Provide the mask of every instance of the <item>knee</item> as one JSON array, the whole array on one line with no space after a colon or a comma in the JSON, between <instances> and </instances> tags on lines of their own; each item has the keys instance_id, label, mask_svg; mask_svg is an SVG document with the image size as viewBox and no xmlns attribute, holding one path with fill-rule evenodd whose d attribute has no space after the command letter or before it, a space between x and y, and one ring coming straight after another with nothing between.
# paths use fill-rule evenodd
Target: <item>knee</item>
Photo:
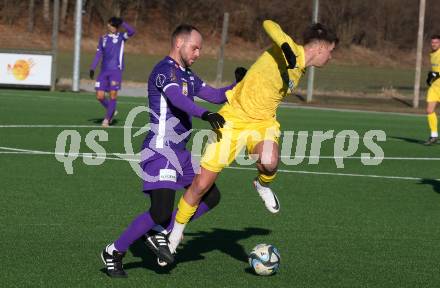
<instances>
[{"instance_id":1,"label":"knee","mask_svg":"<svg viewBox=\"0 0 440 288\"><path fill-rule=\"evenodd\" d=\"M96 95L97 100L103 100L105 98L105 94L103 93L99 93L99 91Z\"/></svg>"},{"instance_id":2,"label":"knee","mask_svg":"<svg viewBox=\"0 0 440 288\"><path fill-rule=\"evenodd\" d=\"M427 107L426 110L426 112L428 115L434 113L434 109L430 108L432 107Z\"/></svg>"},{"instance_id":3,"label":"knee","mask_svg":"<svg viewBox=\"0 0 440 288\"><path fill-rule=\"evenodd\" d=\"M117 98L117 92L116 91L112 91L110 94L110 98L113 100L116 100Z\"/></svg>"},{"instance_id":4,"label":"knee","mask_svg":"<svg viewBox=\"0 0 440 288\"><path fill-rule=\"evenodd\" d=\"M261 172L263 172L270 175L275 174L278 168L278 155L274 156L272 156L269 161L262 162L261 165L264 171Z\"/></svg>"},{"instance_id":5,"label":"knee","mask_svg":"<svg viewBox=\"0 0 440 288\"><path fill-rule=\"evenodd\" d=\"M200 198L204 195L205 195L212 185L212 183L210 183L204 179L200 178L202 177L196 177L191 185L191 191L195 197Z\"/></svg>"}]
</instances>

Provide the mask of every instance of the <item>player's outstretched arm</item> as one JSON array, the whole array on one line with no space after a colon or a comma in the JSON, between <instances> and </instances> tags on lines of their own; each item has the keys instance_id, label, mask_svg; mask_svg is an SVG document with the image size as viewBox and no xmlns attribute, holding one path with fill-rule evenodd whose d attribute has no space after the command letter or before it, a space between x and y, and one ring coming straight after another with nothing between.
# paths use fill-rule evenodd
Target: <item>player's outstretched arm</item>
<instances>
[{"instance_id":1,"label":"player's outstretched arm","mask_svg":"<svg viewBox=\"0 0 440 288\"><path fill-rule=\"evenodd\" d=\"M127 23L126 22L122 22L122 26L126 31L125 35L124 33L124 38L127 39L133 36L135 33L136 32L134 28Z\"/></svg>"},{"instance_id":2,"label":"player's outstretched arm","mask_svg":"<svg viewBox=\"0 0 440 288\"><path fill-rule=\"evenodd\" d=\"M226 91L233 89L235 86L237 84L243 79L247 71L247 69L243 67L237 67L235 70L235 74L236 82L230 85L223 87L219 88L215 88L211 86L207 85L204 85L199 91L197 96L202 99L208 102L215 104L222 104L228 101L226 95Z\"/></svg>"},{"instance_id":3,"label":"player's outstretched arm","mask_svg":"<svg viewBox=\"0 0 440 288\"><path fill-rule=\"evenodd\" d=\"M282 44L288 42L290 37L286 34L284 32L278 24L271 20L265 20L263 23L263 27L266 33L271 39L279 48Z\"/></svg>"},{"instance_id":4,"label":"player's outstretched arm","mask_svg":"<svg viewBox=\"0 0 440 288\"><path fill-rule=\"evenodd\" d=\"M163 91L167 99L176 107L190 115L196 117L201 118L202 114L207 111L206 109L197 105L191 100L186 96L182 94L182 87L177 84L172 84L164 88Z\"/></svg>"},{"instance_id":5,"label":"player's outstretched arm","mask_svg":"<svg viewBox=\"0 0 440 288\"><path fill-rule=\"evenodd\" d=\"M290 37L286 34L284 32L278 24L270 20L265 20L263 23L263 27L265 31L275 44L282 49L285 57L288 64L288 69L293 69L296 65L296 56L293 51L289 44L290 41L292 41Z\"/></svg>"},{"instance_id":6,"label":"player's outstretched arm","mask_svg":"<svg viewBox=\"0 0 440 288\"><path fill-rule=\"evenodd\" d=\"M213 129L218 129L223 127L225 121L221 115L217 113L209 111L197 105L191 100L189 98L182 94L182 90L180 86L176 84L177 85L171 85L164 90L165 95L175 107L176 107L190 115L200 118L205 121L209 122Z\"/></svg>"},{"instance_id":7,"label":"player's outstretched arm","mask_svg":"<svg viewBox=\"0 0 440 288\"><path fill-rule=\"evenodd\" d=\"M226 91L230 90L236 85L234 84L225 87L219 88L215 88L211 86L207 85L201 88L198 93L197 96L202 99L208 102L216 104L221 104L227 102Z\"/></svg>"}]
</instances>

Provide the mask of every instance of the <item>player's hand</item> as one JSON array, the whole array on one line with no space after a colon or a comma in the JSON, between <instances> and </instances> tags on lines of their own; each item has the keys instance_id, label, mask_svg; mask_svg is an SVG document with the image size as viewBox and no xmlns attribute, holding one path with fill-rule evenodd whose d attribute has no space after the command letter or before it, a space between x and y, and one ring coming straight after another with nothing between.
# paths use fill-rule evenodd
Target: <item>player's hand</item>
<instances>
[{"instance_id":1,"label":"player's hand","mask_svg":"<svg viewBox=\"0 0 440 288\"><path fill-rule=\"evenodd\" d=\"M439 74L440 73L433 72L432 71L428 72L428 73L426 82L428 86L431 86L434 81L440 77Z\"/></svg>"},{"instance_id":2,"label":"player's hand","mask_svg":"<svg viewBox=\"0 0 440 288\"><path fill-rule=\"evenodd\" d=\"M237 67L235 70L235 75L236 83L239 83L245 76L247 72L247 69L243 67Z\"/></svg>"},{"instance_id":3,"label":"player's hand","mask_svg":"<svg viewBox=\"0 0 440 288\"><path fill-rule=\"evenodd\" d=\"M295 68L296 64L296 56L292 50L290 46L287 42L286 42L281 45L281 48L288 63L287 69L291 69Z\"/></svg>"},{"instance_id":4,"label":"player's hand","mask_svg":"<svg viewBox=\"0 0 440 288\"><path fill-rule=\"evenodd\" d=\"M94 70L90 70L89 73L90 79L92 79L93 81L94 77Z\"/></svg>"},{"instance_id":5,"label":"player's hand","mask_svg":"<svg viewBox=\"0 0 440 288\"><path fill-rule=\"evenodd\" d=\"M218 129L223 127L225 123L224 117L219 114L214 112L212 112L207 111L202 114L201 119L205 121L209 122L213 129Z\"/></svg>"}]
</instances>

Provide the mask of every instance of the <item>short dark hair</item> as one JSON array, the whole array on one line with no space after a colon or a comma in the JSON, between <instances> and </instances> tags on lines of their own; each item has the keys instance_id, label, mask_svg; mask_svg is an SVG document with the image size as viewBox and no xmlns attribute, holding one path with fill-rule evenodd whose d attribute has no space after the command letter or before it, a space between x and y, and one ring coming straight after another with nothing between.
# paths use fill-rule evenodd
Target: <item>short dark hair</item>
<instances>
[{"instance_id":1,"label":"short dark hair","mask_svg":"<svg viewBox=\"0 0 440 288\"><path fill-rule=\"evenodd\" d=\"M303 34L303 38L304 44L307 44L314 41L325 41L325 42L338 44L339 40L334 31L332 30L320 23L315 23L306 28L306 29Z\"/></svg>"},{"instance_id":2,"label":"short dark hair","mask_svg":"<svg viewBox=\"0 0 440 288\"><path fill-rule=\"evenodd\" d=\"M115 16L111 17L108 21L108 23L112 26L116 28L120 28L119 27L122 23L123 22L121 18Z\"/></svg>"},{"instance_id":3,"label":"short dark hair","mask_svg":"<svg viewBox=\"0 0 440 288\"><path fill-rule=\"evenodd\" d=\"M177 26L175 30L173 31L171 39L172 41L172 43L174 43L176 38L181 35L189 35L194 30L201 34L201 32L195 27L191 25L187 24L182 24L178 26Z\"/></svg>"},{"instance_id":4,"label":"short dark hair","mask_svg":"<svg viewBox=\"0 0 440 288\"><path fill-rule=\"evenodd\" d=\"M431 37L431 39L440 39L440 34L433 34Z\"/></svg>"}]
</instances>

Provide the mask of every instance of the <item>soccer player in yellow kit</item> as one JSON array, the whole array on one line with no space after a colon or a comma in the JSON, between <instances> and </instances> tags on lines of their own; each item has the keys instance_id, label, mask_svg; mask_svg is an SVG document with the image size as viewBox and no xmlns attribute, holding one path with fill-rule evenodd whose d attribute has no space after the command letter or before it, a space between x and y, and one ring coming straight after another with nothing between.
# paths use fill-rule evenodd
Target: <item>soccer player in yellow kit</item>
<instances>
[{"instance_id":1,"label":"soccer player in yellow kit","mask_svg":"<svg viewBox=\"0 0 440 288\"><path fill-rule=\"evenodd\" d=\"M272 21L266 20L263 25L265 31L273 41L273 46L264 52L250 68L242 80L231 90L226 93L228 101L219 112L227 122L220 130L221 138L217 141L208 143L205 151L201 160L201 172L195 176L191 185L180 199L174 227L169 237L171 251L173 254L183 236L183 230L196 210L203 195L212 186L221 170L232 162L243 147L257 159L258 175L254 181L254 186L264 201L267 209L273 213L277 213L280 208L278 200L269 185L275 177L279 159L278 138L280 134L280 126L276 118L276 111L281 101L288 91L295 88L308 66L322 67L331 59L331 54L338 40L335 34L323 25L318 23L312 25L304 32L304 46L297 44L292 38L285 34L279 25Z\"/></svg>"},{"instance_id":2,"label":"soccer player in yellow kit","mask_svg":"<svg viewBox=\"0 0 440 288\"><path fill-rule=\"evenodd\" d=\"M426 111L428 120L428 124L431 132L429 139L425 143L425 145L432 145L438 141L438 124L437 116L435 112L436 107L438 102L440 102L440 81L436 80L440 77L440 35L433 35L431 38L431 49L430 58L432 67L430 72L428 74L427 83L429 87L427 94L427 106Z\"/></svg>"}]
</instances>

